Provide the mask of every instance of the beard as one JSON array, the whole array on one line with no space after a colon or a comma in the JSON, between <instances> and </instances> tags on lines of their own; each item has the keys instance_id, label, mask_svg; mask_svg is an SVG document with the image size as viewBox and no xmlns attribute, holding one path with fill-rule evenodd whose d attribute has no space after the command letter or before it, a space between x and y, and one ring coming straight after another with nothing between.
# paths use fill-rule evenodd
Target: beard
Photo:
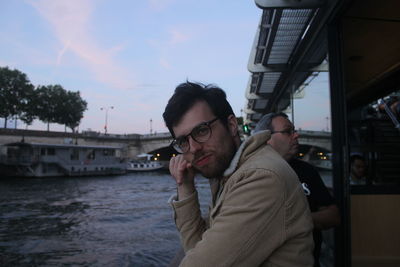
<instances>
[{"instance_id":1,"label":"beard","mask_svg":"<svg viewBox=\"0 0 400 267\"><path fill-rule=\"evenodd\" d=\"M200 173L206 178L210 179L215 178L219 178L223 177L223 174L230 164L236 152L237 148L233 140L233 138L229 138L225 144L221 148L216 151L211 151L214 157L214 161L210 162L205 166L199 167L194 164L195 161L210 152L202 152L195 156L193 161L192 166L196 171Z\"/></svg>"}]
</instances>

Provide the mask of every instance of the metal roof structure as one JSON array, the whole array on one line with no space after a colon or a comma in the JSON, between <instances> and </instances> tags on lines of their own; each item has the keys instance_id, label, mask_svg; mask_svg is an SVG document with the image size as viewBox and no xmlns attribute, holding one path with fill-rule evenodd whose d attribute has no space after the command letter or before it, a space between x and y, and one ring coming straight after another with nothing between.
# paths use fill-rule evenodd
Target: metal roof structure
<instances>
[{"instance_id":1,"label":"metal roof structure","mask_svg":"<svg viewBox=\"0 0 400 267\"><path fill-rule=\"evenodd\" d=\"M335 229L334 248L334 266L363 266L367 263L374 266L399 265L399 235L391 234L398 228L392 213L388 212L379 213L369 209L372 202L378 211L382 210L395 199L399 200L400 191L398 175L399 149L398 132L387 118L373 107L380 99L399 91L400 77L400 1L396 0L377 1L373 0L255 0L256 5L263 10L251 51L248 66L251 75L246 89L247 105L244 109L245 114L244 123L255 124L263 114L270 112L283 111L289 107L293 98L314 76L315 72L329 71L330 108L331 112L331 133L333 190L341 215L341 224ZM370 184L352 187L345 177L349 177L349 157L353 152L360 153L368 158ZM375 217L383 218L378 222L373 221ZM389 202L379 202L385 198Z\"/></svg>"},{"instance_id":2,"label":"metal roof structure","mask_svg":"<svg viewBox=\"0 0 400 267\"><path fill-rule=\"evenodd\" d=\"M248 62L248 69L251 74L246 90L247 106L244 110L245 114L245 122L251 125L257 122L263 114L273 111L281 111L290 106L292 95L300 89L314 72L328 71L328 64L324 61L327 57L326 21L334 8L336 0L255 0L256 5L263 10Z\"/></svg>"}]
</instances>

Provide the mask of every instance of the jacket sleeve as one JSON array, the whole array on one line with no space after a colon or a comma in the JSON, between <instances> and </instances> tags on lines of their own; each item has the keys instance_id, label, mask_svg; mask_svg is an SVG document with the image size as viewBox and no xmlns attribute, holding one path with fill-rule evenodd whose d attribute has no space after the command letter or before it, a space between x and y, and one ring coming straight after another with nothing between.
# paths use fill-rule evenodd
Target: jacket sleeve
<instances>
[{"instance_id":1,"label":"jacket sleeve","mask_svg":"<svg viewBox=\"0 0 400 267\"><path fill-rule=\"evenodd\" d=\"M205 221L201 216L200 206L199 203L197 190L191 196L183 200L179 201L170 201L171 204L174 210L174 215L175 223L180 233L182 242L183 248L185 252L194 247L196 243L200 241L202 235L206 229L206 225Z\"/></svg>"},{"instance_id":2,"label":"jacket sleeve","mask_svg":"<svg viewBox=\"0 0 400 267\"><path fill-rule=\"evenodd\" d=\"M275 173L264 169L254 169L242 172L239 176L235 175L233 183L229 183L229 188L225 188L221 196L222 202L211 212L212 223L209 229L205 231L201 238L196 236L197 244L192 248L194 242L190 242L186 255L180 266L258 266L268 258L274 250L281 246L286 239L285 226L285 211L284 206L286 195L284 183ZM196 226L197 221L188 219L186 223L191 220L191 225Z\"/></svg>"}]
</instances>

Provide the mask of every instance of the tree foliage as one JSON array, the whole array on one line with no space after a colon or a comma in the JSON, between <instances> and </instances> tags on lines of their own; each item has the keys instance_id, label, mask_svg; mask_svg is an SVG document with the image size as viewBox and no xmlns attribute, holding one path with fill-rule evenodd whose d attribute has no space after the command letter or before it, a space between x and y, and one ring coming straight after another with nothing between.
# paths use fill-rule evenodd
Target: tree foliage
<instances>
[{"instance_id":1,"label":"tree foliage","mask_svg":"<svg viewBox=\"0 0 400 267\"><path fill-rule=\"evenodd\" d=\"M36 90L36 113L39 119L47 123L49 128L49 123L57 123L65 125L73 131L79 124L83 117L83 113L87 108L87 102L81 98L79 91L77 92L66 91L61 85L49 85L47 86L39 86Z\"/></svg>"},{"instance_id":2,"label":"tree foliage","mask_svg":"<svg viewBox=\"0 0 400 267\"><path fill-rule=\"evenodd\" d=\"M4 127L6 127L8 119L15 117L19 117L27 119L27 113L29 113L28 103L33 93L34 88L25 74L16 69L12 70L7 67L0 67L0 117L5 118Z\"/></svg>"},{"instance_id":3,"label":"tree foliage","mask_svg":"<svg viewBox=\"0 0 400 267\"><path fill-rule=\"evenodd\" d=\"M47 128L48 132L50 123L56 123L56 117L55 110L56 106L61 100L57 99L58 95L61 95L60 91L64 91L62 87L57 85L55 86L50 85L48 86L38 86L35 93L34 101L35 105L34 112L38 117L43 122L47 123Z\"/></svg>"},{"instance_id":4,"label":"tree foliage","mask_svg":"<svg viewBox=\"0 0 400 267\"><path fill-rule=\"evenodd\" d=\"M84 111L87 110L87 102L80 97L80 92L74 92L65 90L61 85L49 85L45 86L41 85L36 88L31 84L25 74L17 70L11 70L6 67L0 69L0 116L5 119L5 128L7 120L13 117L17 117L29 125L37 118L46 123L48 131L50 123L55 123L62 124L70 128L74 131L79 124L83 116Z\"/></svg>"},{"instance_id":5,"label":"tree foliage","mask_svg":"<svg viewBox=\"0 0 400 267\"><path fill-rule=\"evenodd\" d=\"M74 132L76 127L80 124L81 119L83 118L83 114L86 109L87 111L87 102L81 98L80 93L79 91L75 92L69 92L71 91L67 92L67 97L65 102L64 103L64 111L63 115L60 119L60 123L65 125L70 128Z\"/></svg>"}]
</instances>

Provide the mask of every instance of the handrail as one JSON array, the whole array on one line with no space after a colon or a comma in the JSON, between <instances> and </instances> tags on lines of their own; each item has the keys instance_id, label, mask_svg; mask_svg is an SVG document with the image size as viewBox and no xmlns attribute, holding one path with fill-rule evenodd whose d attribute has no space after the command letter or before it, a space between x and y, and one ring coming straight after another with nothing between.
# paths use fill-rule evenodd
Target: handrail
<instances>
[{"instance_id":1,"label":"handrail","mask_svg":"<svg viewBox=\"0 0 400 267\"><path fill-rule=\"evenodd\" d=\"M396 116L387 104L383 98L381 100L381 104L383 104L385 110L388 115L394 124L395 128L397 128L400 132L400 123Z\"/></svg>"}]
</instances>

